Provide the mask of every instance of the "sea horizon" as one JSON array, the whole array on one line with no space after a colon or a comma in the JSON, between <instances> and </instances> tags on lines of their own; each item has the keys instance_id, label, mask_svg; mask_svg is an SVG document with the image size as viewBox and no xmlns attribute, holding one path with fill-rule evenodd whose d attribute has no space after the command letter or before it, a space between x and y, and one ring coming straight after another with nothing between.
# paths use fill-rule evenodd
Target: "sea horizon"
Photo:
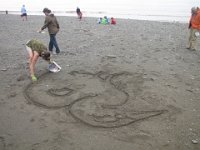
<instances>
[{"instance_id":1,"label":"sea horizon","mask_svg":"<svg viewBox=\"0 0 200 150\"><path fill-rule=\"evenodd\" d=\"M191 7L198 6L198 2L195 0L161 0L163 1L157 0L142 0L138 1L126 0L109 0L108 2L104 2L100 0L96 0L95 2L91 0L57 0L56 2L43 0L35 0L34 2L29 0L0 0L4 1L4 5L0 6L0 11L3 15L7 10L9 14L16 14L16 15L20 14L20 10L22 5L26 6L28 16L29 15L45 15L41 12L45 6L52 10L53 13L58 16L76 16L75 10L78 6L83 13L83 17L101 17L105 16L110 17L126 19L147 20L161 21L174 22L184 22L182 23L188 22L191 14L190 13Z\"/></svg>"},{"instance_id":2,"label":"sea horizon","mask_svg":"<svg viewBox=\"0 0 200 150\"><path fill-rule=\"evenodd\" d=\"M188 22L188 20L189 16L176 16L152 15L148 15L130 14L113 14L105 12L100 12L100 11L98 12L83 12L83 17L92 17L97 18L101 17L106 16L109 18L113 17L114 15L114 18L125 19L145 20L155 21L166 22L177 22L184 23ZM57 16L70 16L75 17L77 16L76 11L51 11ZM6 14L6 11L7 11L8 14L16 15L20 15L22 13L19 11L11 11L5 10L5 11L0 11L0 14ZM40 16L44 15L42 11L28 11L27 14L31 16L32 15L36 15Z\"/></svg>"}]
</instances>

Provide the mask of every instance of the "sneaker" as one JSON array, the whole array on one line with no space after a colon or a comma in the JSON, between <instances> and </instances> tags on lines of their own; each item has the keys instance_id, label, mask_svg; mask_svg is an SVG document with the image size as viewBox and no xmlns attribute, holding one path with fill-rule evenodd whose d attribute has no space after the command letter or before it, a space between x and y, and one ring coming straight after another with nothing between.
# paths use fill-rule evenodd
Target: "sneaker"
<instances>
[{"instance_id":1,"label":"sneaker","mask_svg":"<svg viewBox=\"0 0 200 150\"><path fill-rule=\"evenodd\" d=\"M60 49L59 51L56 51L56 54L59 54L60 53Z\"/></svg>"},{"instance_id":2,"label":"sneaker","mask_svg":"<svg viewBox=\"0 0 200 150\"><path fill-rule=\"evenodd\" d=\"M37 79L33 74L31 77L33 82L37 81Z\"/></svg>"},{"instance_id":3,"label":"sneaker","mask_svg":"<svg viewBox=\"0 0 200 150\"><path fill-rule=\"evenodd\" d=\"M190 50L191 51L196 51L196 49L194 48L187 47L186 49Z\"/></svg>"}]
</instances>

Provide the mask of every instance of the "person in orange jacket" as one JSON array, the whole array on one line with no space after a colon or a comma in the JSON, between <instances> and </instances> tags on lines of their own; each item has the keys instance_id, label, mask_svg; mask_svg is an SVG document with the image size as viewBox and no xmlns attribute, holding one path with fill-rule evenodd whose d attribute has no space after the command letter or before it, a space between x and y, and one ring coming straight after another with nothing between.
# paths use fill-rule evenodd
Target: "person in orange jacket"
<instances>
[{"instance_id":1,"label":"person in orange jacket","mask_svg":"<svg viewBox=\"0 0 200 150\"><path fill-rule=\"evenodd\" d=\"M189 47L187 47L187 49L192 50L196 50L197 40L198 35L199 37L200 27L200 9L197 7L192 7L191 11L191 15L189 23L189 27L188 28L190 29L189 42Z\"/></svg>"}]
</instances>

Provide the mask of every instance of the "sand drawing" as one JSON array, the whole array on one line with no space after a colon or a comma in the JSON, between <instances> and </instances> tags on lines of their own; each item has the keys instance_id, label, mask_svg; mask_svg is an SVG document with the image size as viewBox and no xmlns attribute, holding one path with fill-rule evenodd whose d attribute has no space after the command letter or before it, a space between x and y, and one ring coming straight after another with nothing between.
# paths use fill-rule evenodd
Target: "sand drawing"
<instances>
[{"instance_id":1,"label":"sand drawing","mask_svg":"<svg viewBox=\"0 0 200 150\"><path fill-rule=\"evenodd\" d=\"M6 147L5 138L0 136L0 149L5 149Z\"/></svg>"},{"instance_id":2,"label":"sand drawing","mask_svg":"<svg viewBox=\"0 0 200 150\"><path fill-rule=\"evenodd\" d=\"M61 79L53 74L45 73L41 75L38 82L28 84L24 90L24 95L27 100L34 105L42 107L48 109L59 109L63 108L73 116L77 120L84 124L94 127L105 128L116 128L129 125L136 122L160 115L168 110L147 109L138 111L139 110L126 109L124 106L130 101L134 101L134 97L142 90L143 80L142 75L138 73L121 72L117 73L112 73L101 71L94 73L83 71L74 71L65 74L66 79Z\"/></svg>"}]
</instances>

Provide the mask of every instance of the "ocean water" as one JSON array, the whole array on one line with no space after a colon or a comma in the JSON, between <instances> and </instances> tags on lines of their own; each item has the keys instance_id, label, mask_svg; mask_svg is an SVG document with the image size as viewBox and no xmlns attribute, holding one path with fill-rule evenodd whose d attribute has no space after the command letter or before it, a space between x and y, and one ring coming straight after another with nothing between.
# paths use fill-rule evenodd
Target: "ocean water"
<instances>
[{"instance_id":1,"label":"ocean water","mask_svg":"<svg viewBox=\"0 0 200 150\"><path fill-rule=\"evenodd\" d=\"M4 12L7 9L9 13L20 14L21 5L25 5L29 15L43 15L42 12L43 8L46 7L50 8L56 15L61 16L76 16L75 10L77 6L80 7L81 11L83 12L83 16L90 17L101 17L105 16L118 18L131 19L148 20L167 21L188 22L190 14L191 7L200 5L198 0L109 0L105 1L101 0L55 0L57 1L51 0L0 0L1 4L0 7L0 11Z\"/></svg>"}]
</instances>

